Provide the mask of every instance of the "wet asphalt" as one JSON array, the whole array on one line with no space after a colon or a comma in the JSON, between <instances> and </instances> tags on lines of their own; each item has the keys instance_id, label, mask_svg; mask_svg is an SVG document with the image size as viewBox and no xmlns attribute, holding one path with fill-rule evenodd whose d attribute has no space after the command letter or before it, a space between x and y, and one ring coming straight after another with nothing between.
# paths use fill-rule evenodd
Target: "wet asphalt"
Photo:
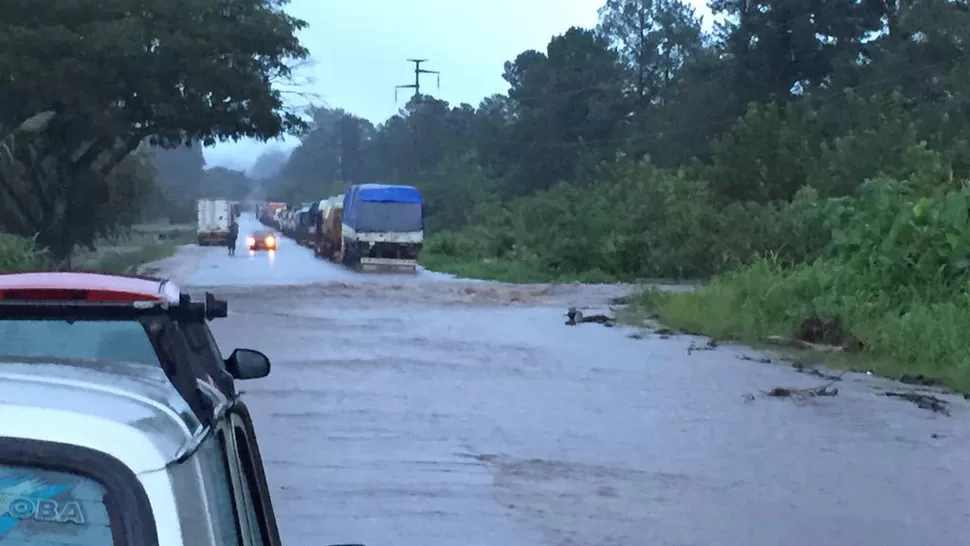
<instances>
[{"instance_id":1,"label":"wet asphalt","mask_svg":"<svg viewBox=\"0 0 970 546\"><path fill-rule=\"evenodd\" d=\"M852 373L836 384L840 395L801 402L766 398L759 393L776 386L813 387L823 382L784 365L767 365L738 358L765 356L744 347L727 346L688 354L688 346L704 342L689 336L670 337L596 325L564 326L562 314L569 305L601 307L628 287L518 286L464 281L424 270L413 276L359 274L315 258L311 252L284 238L279 252L227 255L225 249L189 247L157 266L186 285L212 287L230 300L230 317L212 326L226 353L239 346L263 350L274 360L271 377L241 385L254 416L284 542L296 546L356 541L372 546L716 545L731 546L871 545L950 546L970 541L970 434L966 402L953 396L950 418L880 395L901 385ZM240 237L259 228L251 215L242 217Z\"/></svg>"}]
</instances>

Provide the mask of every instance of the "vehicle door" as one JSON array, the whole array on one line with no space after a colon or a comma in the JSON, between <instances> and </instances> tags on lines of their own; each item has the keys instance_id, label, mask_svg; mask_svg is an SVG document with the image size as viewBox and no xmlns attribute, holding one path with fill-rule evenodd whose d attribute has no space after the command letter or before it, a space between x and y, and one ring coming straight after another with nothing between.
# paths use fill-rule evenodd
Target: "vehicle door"
<instances>
[{"instance_id":1,"label":"vehicle door","mask_svg":"<svg viewBox=\"0 0 970 546\"><path fill-rule=\"evenodd\" d=\"M227 431L226 438L232 445L227 447L230 468L233 468L233 487L244 545L265 546L280 546L281 541L262 461L248 409L240 402L234 407L224 425Z\"/></svg>"}]
</instances>

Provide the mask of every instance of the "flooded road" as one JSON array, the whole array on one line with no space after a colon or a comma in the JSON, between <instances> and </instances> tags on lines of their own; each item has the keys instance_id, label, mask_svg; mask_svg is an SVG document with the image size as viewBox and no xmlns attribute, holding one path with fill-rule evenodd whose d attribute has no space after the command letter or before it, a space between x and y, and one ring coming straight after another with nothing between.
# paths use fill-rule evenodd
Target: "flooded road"
<instances>
[{"instance_id":1,"label":"flooded road","mask_svg":"<svg viewBox=\"0 0 970 546\"><path fill-rule=\"evenodd\" d=\"M412 277L360 275L315 259L310 252L287 240L276 255L226 257L224 249L190 247L162 266L186 284L215 287L230 300L230 317L212 326L226 352L239 345L262 350L274 360L272 376L241 386L253 411L284 541L295 546L355 541L372 546L716 545L735 546L901 545L950 546L970 540L970 433L965 402L955 399L949 419L878 394L891 383L852 374L837 384L840 395L801 403L743 396L777 386L811 387L821 382L789 368L739 360L755 351L729 346L687 354L694 337L629 337L631 329L563 325L566 306L601 306L624 287L526 286L465 282L425 271ZM243 237L254 220L244 217Z\"/></svg>"}]
</instances>

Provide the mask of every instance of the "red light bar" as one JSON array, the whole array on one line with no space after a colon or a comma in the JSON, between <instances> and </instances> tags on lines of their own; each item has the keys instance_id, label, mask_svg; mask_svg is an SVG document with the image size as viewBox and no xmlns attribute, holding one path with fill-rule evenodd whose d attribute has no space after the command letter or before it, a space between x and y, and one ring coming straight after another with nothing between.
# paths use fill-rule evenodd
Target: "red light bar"
<instances>
[{"instance_id":1,"label":"red light bar","mask_svg":"<svg viewBox=\"0 0 970 546\"><path fill-rule=\"evenodd\" d=\"M143 276L77 272L33 272L29 273L0 273L0 300L39 301L82 301L107 303L112 302L137 302L166 301L173 304L178 304L181 291L174 283L161 279Z\"/></svg>"},{"instance_id":2,"label":"red light bar","mask_svg":"<svg viewBox=\"0 0 970 546\"><path fill-rule=\"evenodd\" d=\"M36 289L0 289L0 299L20 301L79 301L102 302L125 302L148 301L161 301L160 297L154 297L141 293L134 293L121 291L101 290L86 290L59 288L38 288Z\"/></svg>"}]
</instances>

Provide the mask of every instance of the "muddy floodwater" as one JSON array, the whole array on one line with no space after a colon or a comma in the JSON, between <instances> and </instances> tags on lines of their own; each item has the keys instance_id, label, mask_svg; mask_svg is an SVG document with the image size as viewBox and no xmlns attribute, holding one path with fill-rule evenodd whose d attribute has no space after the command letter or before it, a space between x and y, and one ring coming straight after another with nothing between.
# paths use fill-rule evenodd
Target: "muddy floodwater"
<instances>
[{"instance_id":1,"label":"muddy floodwater","mask_svg":"<svg viewBox=\"0 0 970 546\"><path fill-rule=\"evenodd\" d=\"M311 252L285 239L278 253L228 256L224 249L189 247L155 267L194 287L210 287L230 300L230 317L212 324L225 353L238 346L263 350L274 362L271 377L241 385L253 412L284 542L296 546L356 541L371 546L719 545L728 546L874 545L947 546L970 543L970 431L966 401L950 396L950 417L881 395L886 389L913 389L857 373L836 382L838 396L798 401L760 397L759 393L777 386L814 387L824 381L782 365L767 365L739 358L765 356L740 346L687 352L705 341L694 337L630 336L636 330L592 324L565 327L563 314L570 305L605 310L608 299L630 291L623 286L517 286L459 280L424 270L413 276L357 274L314 258ZM241 236L257 227L252 216L243 216Z\"/></svg>"}]
</instances>

